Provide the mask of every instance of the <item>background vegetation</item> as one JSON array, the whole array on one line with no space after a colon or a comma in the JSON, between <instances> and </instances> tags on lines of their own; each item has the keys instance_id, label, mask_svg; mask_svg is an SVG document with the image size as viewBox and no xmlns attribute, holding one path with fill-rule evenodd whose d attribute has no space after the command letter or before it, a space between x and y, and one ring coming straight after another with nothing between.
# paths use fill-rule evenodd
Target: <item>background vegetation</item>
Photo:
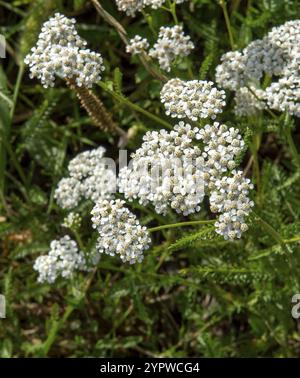
<instances>
[{"instance_id":1,"label":"background vegetation","mask_svg":"<svg viewBox=\"0 0 300 378\"><path fill-rule=\"evenodd\" d=\"M291 297L300 291L300 194L299 121L279 114L274 118L265 113L255 119L236 119L229 94L223 120L239 128L247 141L248 151L241 159L241 164L255 183L254 198L256 205L249 230L240 241L228 242L216 236L210 227L187 227L165 230L153 234L154 247L148 251L142 264L128 267L107 256L102 257L97 270L88 277L78 276L71 282L61 281L54 285L38 284L32 266L36 257L48 251L50 241L67 232L61 226L65 213L57 207L53 199L54 188L65 172L68 161L79 152L100 145L106 146L109 157L118 157L117 139L102 132L92 124L73 93L59 81L54 89L43 89L37 81L30 80L23 62L24 56L35 43L42 23L55 11L77 18L79 32L88 42L89 47L102 53L105 61L104 85L94 89L120 126L131 133L130 151L137 148L145 131L163 127L153 115L166 122L175 123L165 117L159 98L161 83L150 75L139 61L125 53L125 46L118 33L98 15L90 0L14 0L0 2L0 33L7 38L7 59L1 59L0 76L0 182L1 209L0 226L0 291L7 298L7 319L0 319L0 357L16 357L149 356L179 357L194 356L216 357L235 356L298 356L300 352L300 323L291 317ZM214 70L222 54L231 49L223 10L219 1L194 0L178 7L177 14L196 46L195 51L168 76L173 77L214 80ZM296 0L236 0L227 2L234 44L240 49L256 38L261 38L271 27L300 17L300 3ZM117 11L114 0L102 0L101 5L122 24L130 37L140 34L154 41L159 26L173 24L172 14L161 10L131 18ZM153 211L134 204L133 208L144 224L154 226L186 220L170 212L166 217L157 216ZM85 245L93 245L87 216L79 231ZM204 209L200 214L189 219L206 219L212 216ZM88 208L82 208L82 214L88 214ZM107 92L108 87L117 96Z\"/></svg>"}]
</instances>

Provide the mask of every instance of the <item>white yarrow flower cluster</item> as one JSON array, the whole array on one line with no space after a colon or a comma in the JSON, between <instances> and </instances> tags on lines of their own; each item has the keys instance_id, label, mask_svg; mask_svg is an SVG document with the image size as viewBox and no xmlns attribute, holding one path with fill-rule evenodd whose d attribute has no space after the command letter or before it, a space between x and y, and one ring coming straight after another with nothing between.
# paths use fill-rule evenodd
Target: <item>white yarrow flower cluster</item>
<instances>
[{"instance_id":1,"label":"white yarrow flower cluster","mask_svg":"<svg viewBox=\"0 0 300 378\"><path fill-rule=\"evenodd\" d=\"M132 54L132 55L141 54L141 53L146 51L149 47L149 44L146 38L142 38L141 36L137 35L134 38L130 39L129 43L126 47L126 52Z\"/></svg>"},{"instance_id":2,"label":"white yarrow flower cluster","mask_svg":"<svg viewBox=\"0 0 300 378\"><path fill-rule=\"evenodd\" d=\"M201 140L204 144L204 150L202 154L205 163L204 165L205 179L209 188L214 187L214 183L218 180L225 174L233 170L236 166L235 159L243 150L245 144L238 130L232 127L228 128L226 125L216 122L212 125L206 125L196 133L196 139Z\"/></svg>"},{"instance_id":3,"label":"white yarrow flower cluster","mask_svg":"<svg viewBox=\"0 0 300 378\"><path fill-rule=\"evenodd\" d=\"M86 261L83 252L79 251L76 242L67 235L58 240L53 240L50 245L50 250L47 255L39 256L36 260L33 268L39 273L38 282L44 282L53 283L60 276L64 278L70 278L76 270L86 270Z\"/></svg>"},{"instance_id":4,"label":"white yarrow flower cluster","mask_svg":"<svg viewBox=\"0 0 300 378\"><path fill-rule=\"evenodd\" d=\"M129 200L138 199L141 205L153 204L157 213L165 215L169 206L177 212L186 215L199 211L204 195L203 166L201 151L198 147L193 145L193 140L195 137L195 132L190 125L180 122L173 130L169 132L165 130L147 132L143 138L143 144L132 156L131 165L120 170L118 183L120 192L124 194L125 198Z\"/></svg>"},{"instance_id":5,"label":"white yarrow flower cluster","mask_svg":"<svg viewBox=\"0 0 300 378\"><path fill-rule=\"evenodd\" d=\"M44 87L53 87L57 76L63 79L73 80L77 86L90 87L96 82L100 80L102 72L104 69L103 60L100 54L85 48L87 43L79 37L75 28L75 19L69 19L58 13L44 23L36 45L31 49L31 53L26 56L25 63L29 65L31 78L38 78Z\"/></svg>"},{"instance_id":6,"label":"white yarrow flower cluster","mask_svg":"<svg viewBox=\"0 0 300 378\"><path fill-rule=\"evenodd\" d=\"M272 83L265 91L267 104L270 108L278 110L282 112L286 111L291 114L300 117L300 75L291 72L287 72L287 75L281 78L276 82Z\"/></svg>"},{"instance_id":7,"label":"white yarrow flower cluster","mask_svg":"<svg viewBox=\"0 0 300 378\"><path fill-rule=\"evenodd\" d=\"M162 6L165 2L167 0L116 0L116 3L119 10L125 12L129 16L135 16L136 12L141 12L144 8L149 6L153 9L157 9ZM180 4L187 0L175 0L176 4Z\"/></svg>"},{"instance_id":8,"label":"white yarrow flower cluster","mask_svg":"<svg viewBox=\"0 0 300 378\"><path fill-rule=\"evenodd\" d=\"M64 178L59 182L55 194L58 205L65 209L70 209L76 207L83 198L96 202L101 199L111 198L116 189L116 181L115 172L107 166L104 156L105 150L103 147L99 147L99 148L81 153L71 160L68 166L69 177Z\"/></svg>"},{"instance_id":9,"label":"white yarrow flower cluster","mask_svg":"<svg viewBox=\"0 0 300 378\"><path fill-rule=\"evenodd\" d=\"M249 198L249 192L254 188L249 179L243 177L243 171L233 171L230 177L225 176L214 183L214 189L210 195L210 201L211 211L215 213L221 213L218 220L215 224L216 232L221 235L227 240L232 240L237 238L241 238L242 233L248 229L246 222L246 218L249 216L251 209L255 204Z\"/></svg>"},{"instance_id":10,"label":"white yarrow flower cluster","mask_svg":"<svg viewBox=\"0 0 300 378\"><path fill-rule=\"evenodd\" d=\"M161 27L159 33L157 41L149 52L149 56L153 58L158 60L161 69L169 72L171 68L171 65L177 57L184 57L189 55L194 48L194 45L189 36L184 34L183 27L178 25L171 27Z\"/></svg>"},{"instance_id":11,"label":"white yarrow flower cluster","mask_svg":"<svg viewBox=\"0 0 300 378\"><path fill-rule=\"evenodd\" d=\"M217 115L223 111L223 107L226 105L225 98L225 94L224 90L219 90L215 87L213 82L207 81L200 81L196 80L188 81L184 81L176 78L168 81L163 87L160 94L162 103L163 103L166 109L166 114L174 118L188 118L194 121L207 118L215 119Z\"/></svg>"},{"instance_id":12,"label":"white yarrow flower cluster","mask_svg":"<svg viewBox=\"0 0 300 378\"><path fill-rule=\"evenodd\" d=\"M132 155L131 165L120 170L118 183L120 192L130 201L137 199L142 206L151 203L154 207L156 212L165 215L169 207L181 214L188 215L199 211L202 202L207 191L214 187L214 183L233 170L236 166L234 159L244 150L244 143L237 129L227 127L216 122L212 125L206 125L203 129L193 128L188 124L181 122L171 131L162 130L145 133L143 145ZM202 148L195 144L201 142Z\"/></svg>"},{"instance_id":13,"label":"white yarrow flower cluster","mask_svg":"<svg viewBox=\"0 0 300 378\"><path fill-rule=\"evenodd\" d=\"M116 3L119 10L125 12L129 16L135 16L136 13L142 11L144 7L144 1L142 0L116 0Z\"/></svg>"},{"instance_id":14,"label":"white yarrow flower cluster","mask_svg":"<svg viewBox=\"0 0 300 378\"><path fill-rule=\"evenodd\" d=\"M101 201L96 204L91 213L93 226L99 233L99 237L97 241L97 249L100 253L104 253L113 256L118 255L124 263L127 262L131 264L143 261L143 252L148 249L151 243L151 239L146 227L141 226L135 215L126 208L124 201L118 199L109 201L107 200Z\"/></svg>"},{"instance_id":15,"label":"white yarrow flower cluster","mask_svg":"<svg viewBox=\"0 0 300 378\"><path fill-rule=\"evenodd\" d=\"M222 55L221 60L221 64L216 67L216 82L222 87L234 91L241 87L245 85L243 74L245 67L245 58L241 52L237 51L231 51Z\"/></svg>"},{"instance_id":16,"label":"white yarrow flower cluster","mask_svg":"<svg viewBox=\"0 0 300 378\"><path fill-rule=\"evenodd\" d=\"M159 33L157 41L152 48L148 51L148 55L153 59L157 59L161 69L170 72L172 63L177 59L175 58L188 56L194 47L194 45L191 40L189 36L184 34L183 27L178 25L171 27L161 27ZM148 40L137 35L130 40L129 44L126 49L126 51L132 54L141 54L142 52L146 52L149 47Z\"/></svg>"},{"instance_id":17,"label":"white yarrow flower cluster","mask_svg":"<svg viewBox=\"0 0 300 378\"><path fill-rule=\"evenodd\" d=\"M78 213L70 212L64 219L62 225L63 227L71 229L76 230L79 228L82 221L82 219L80 215Z\"/></svg>"},{"instance_id":18,"label":"white yarrow flower cluster","mask_svg":"<svg viewBox=\"0 0 300 378\"><path fill-rule=\"evenodd\" d=\"M272 42L267 35L263 40L256 40L252 42L245 48L241 51L232 51L228 52L221 57L221 64L216 67L216 81L223 87L234 91L240 88L251 84L254 85L259 85L261 80L263 80L266 74L270 76L275 75L279 75L282 71L284 67L285 61L283 54Z\"/></svg>"},{"instance_id":19,"label":"white yarrow flower cluster","mask_svg":"<svg viewBox=\"0 0 300 378\"><path fill-rule=\"evenodd\" d=\"M289 21L278 27L274 27L263 39L254 41L241 51L228 52L222 56L221 63L216 69L216 80L222 87L236 92L236 99L235 113L238 115L252 115L267 106L272 109L284 112L285 110L292 115L300 116L300 72L299 68L300 58L300 20ZM249 86L256 95L250 94L248 90Z\"/></svg>"},{"instance_id":20,"label":"white yarrow flower cluster","mask_svg":"<svg viewBox=\"0 0 300 378\"><path fill-rule=\"evenodd\" d=\"M265 95L263 90L256 88L252 85L248 88L246 87L242 87L236 91L234 99L235 102L234 111L237 116L256 116L257 112L262 110L266 108L265 99Z\"/></svg>"}]
</instances>

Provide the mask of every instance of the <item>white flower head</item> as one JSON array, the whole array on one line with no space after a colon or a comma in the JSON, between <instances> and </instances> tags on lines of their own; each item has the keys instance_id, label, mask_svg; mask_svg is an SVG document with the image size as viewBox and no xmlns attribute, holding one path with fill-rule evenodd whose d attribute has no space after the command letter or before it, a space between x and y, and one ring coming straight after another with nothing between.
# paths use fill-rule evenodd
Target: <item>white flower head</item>
<instances>
[{"instance_id":1,"label":"white flower head","mask_svg":"<svg viewBox=\"0 0 300 378\"><path fill-rule=\"evenodd\" d=\"M224 90L219 90L215 87L213 82L207 81L199 81L195 80L189 81L184 81L177 78L168 81L163 87L161 91L161 101L164 105L166 109L166 114L174 118L187 118L196 121L199 119L204 119L208 118L215 119L217 115L223 111L223 107L226 105L225 98L225 94Z\"/></svg>"},{"instance_id":2,"label":"white flower head","mask_svg":"<svg viewBox=\"0 0 300 378\"><path fill-rule=\"evenodd\" d=\"M221 87L232 90L235 90L240 87L245 85L244 77L245 65L245 58L241 52L237 51L231 51L224 54L221 58L221 64L216 67L216 81Z\"/></svg>"},{"instance_id":3,"label":"white flower head","mask_svg":"<svg viewBox=\"0 0 300 378\"><path fill-rule=\"evenodd\" d=\"M119 10L125 12L129 16L135 16L136 12L141 12L144 8L149 6L153 9L157 9L161 7L165 2L167 0L116 0L116 3ZM176 4L180 4L187 0L175 0Z\"/></svg>"},{"instance_id":4,"label":"white flower head","mask_svg":"<svg viewBox=\"0 0 300 378\"><path fill-rule=\"evenodd\" d=\"M160 68L168 72L171 70L171 65L177 57L184 57L189 55L194 48L194 44L191 40L190 36L184 34L182 26L177 25L172 27L161 27L159 33L157 41L149 52L149 56L153 58L158 60Z\"/></svg>"},{"instance_id":5,"label":"white flower head","mask_svg":"<svg viewBox=\"0 0 300 378\"><path fill-rule=\"evenodd\" d=\"M225 174L231 171L235 168L235 159L243 150L245 144L238 130L232 127L228 128L226 125L216 122L212 125L207 124L196 133L196 139L201 140L204 144L204 150L202 154L205 163L204 165L205 177L208 182L209 187L213 187L214 182L219 179Z\"/></svg>"},{"instance_id":6,"label":"white flower head","mask_svg":"<svg viewBox=\"0 0 300 378\"><path fill-rule=\"evenodd\" d=\"M67 235L58 240L53 240L50 245L50 250L47 255L39 256L36 260L34 264L34 269L39 273L38 282L44 282L53 283L60 276L64 278L71 278L73 274L76 270L86 270L86 261L83 252L79 251L76 242Z\"/></svg>"},{"instance_id":7,"label":"white flower head","mask_svg":"<svg viewBox=\"0 0 300 378\"><path fill-rule=\"evenodd\" d=\"M300 108L299 104L300 92L300 72L299 68L300 62L300 20L293 20L272 29L263 39L253 41L241 51L228 52L221 57L221 63L216 69L216 81L222 87L236 92L235 98L236 102L235 113L238 115L254 115L261 110L268 107L278 111L287 111L290 115L300 116Z\"/></svg>"},{"instance_id":8,"label":"white flower head","mask_svg":"<svg viewBox=\"0 0 300 378\"><path fill-rule=\"evenodd\" d=\"M81 216L77 213L73 212L70 212L64 219L62 225L63 227L76 230L80 227L82 220Z\"/></svg>"},{"instance_id":9,"label":"white flower head","mask_svg":"<svg viewBox=\"0 0 300 378\"><path fill-rule=\"evenodd\" d=\"M234 170L229 177L225 176L218 180L214 184L214 189L210 195L210 203L212 212L221 213L218 220L215 225L217 233L223 236L226 240L231 239L240 238L243 232L247 230L246 218L248 217L254 204L249 198L249 192L253 189L253 185L249 179L243 177L243 172Z\"/></svg>"},{"instance_id":10,"label":"white flower head","mask_svg":"<svg viewBox=\"0 0 300 378\"><path fill-rule=\"evenodd\" d=\"M234 180L238 181L240 172L236 173L234 169L236 165L235 160L243 151L245 145L238 130L216 122L212 125L207 124L201 129L192 126L181 121L172 131L161 130L149 132L144 136L142 145L132 156L131 164L127 167L121 169L118 180L119 192L124 194L125 198L130 201L137 199L141 205L152 204L158 214L165 214L170 208L181 214L186 215L198 212L206 194L211 196L212 210L216 212L223 212L223 208L217 208L214 202L215 194L223 180L229 180L228 175L232 172ZM244 213L243 224L239 233L237 223L229 229L237 232L228 234L230 238L240 237L242 230L246 229L245 222L246 213ZM227 191L229 197L238 195L234 192L230 192L233 187L229 185ZM218 222L215 231L219 233ZM253 185L249 183L249 190ZM225 231L223 237L227 237ZM222 220L221 216L218 221Z\"/></svg>"},{"instance_id":11,"label":"white flower head","mask_svg":"<svg viewBox=\"0 0 300 378\"><path fill-rule=\"evenodd\" d=\"M249 89L246 87L242 87L235 92L234 102L235 100L234 113L238 116L254 116L260 111L266 108L265 99L265 93L263 90L255 88L254 86L250 86Z\"/></svg>"},{"instance_id":12,"label":"white flower head","mask_svg":"<svg viewBox=\"0 0 300 378\"><path fill-rule=\"evenodd\" d=\"M59 206L65 209L71 209L77 206L82 199L92 200L95 204L99 199L111 198L115 192L116 188L116 175L113 169L105 163L108 161L104 158L105 149L100 146L99 148L81 153L71 160L68 166L69 177L63 178L58 184L55 194L55 198Z\"/></svg>"},{"instance_id":13,"label":"white flower head","mask_svg":"<svg viewBox=\"0 0 300 378\"><path fill-rule=\"evenodd\" d=\"M91 213L93 226L99 232L99 236L96 247L99 252L113 256L118 255L124 263L127 262L131 264L143 261L143 252L148 249L151 243L151 239L146 227L141 226L135 215L128 210L125 206L125 202L117 199L109 201L108 200L100 201L96 204Z\"/></svg>"},{"instance_id":14,"label":"white flower head","mask_svg":"<svg viewBox=\"0 0 300 378\"><path fill-rule=\"evenodd\" d=\"M197 132L189 125L181 122L170 132L164 130L148 132L144 136L142 145L132 156L131 166L121 169L119 175L119 191L124 194L125 198L129 200L138 199L141 205L153 204L157 213L165 214L170 206L178 213L186 215L200 211L200 205L204 197L204 187L205 183L203 179L204 171L204 165L201 150L192 143Z\"/></svg>"},{"instance_id":15,"label":"white flower head","mask_svg":"<svg viewBox=\"0 0 300 378\"><path fill-rule=\"evenodd\" d=\"M136 55L140 54L144 52L149 48L149 44L146 38L142 38L140 35L136 35L136 36L131 39L130 39L129 43L126 47L126 52L132 54L132 55Z\"/></svg>"},{"instance_id":16,"label":"white flower head","mask_svg":"<svg viewBox=\"0 0 300 378\"><path fill-rule=\"evenodd\" d=\"M289 71L286 75L278 80L278 82L273 82L270 86L266 88L265 95L267 100L267 104L271 109L278 110L282 112L287 112L292 115L300 117L300 75L297 73L293 73Z\"/></svg>"},{"instance_id":17,"label":"white flower head","mask_svg":"<svg viewBox=\"0 0 300 378\"><path fill-rule=\"evenodd\" d=\"M44 23L36 45L26 57L24 62L29 65L31 78L38 78L44 87L53 87L57 76L63 79L71 80L75 82L77 86L91 87L93 84L101 79L101 74L104 69L103 62L101 55L86 48L86 42L78 34L75 28L75 19L69 19L57 12L54 16Z\"/></svg>"}]
</instances>

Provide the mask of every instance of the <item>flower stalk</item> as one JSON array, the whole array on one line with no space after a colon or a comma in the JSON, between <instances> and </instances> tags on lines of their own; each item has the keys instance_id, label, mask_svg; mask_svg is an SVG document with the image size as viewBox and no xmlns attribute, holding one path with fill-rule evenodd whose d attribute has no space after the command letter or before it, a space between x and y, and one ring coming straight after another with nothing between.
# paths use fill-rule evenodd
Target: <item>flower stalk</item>
<instances>
[{"instance_id":1,"label":"flower stalk","mask_svg":"<svg viewBox=\"0 0 300 378\"><path fill-rule=\"evenodd\" d=\"M149 232L155 232L160 231L166 229L182 227L198 225L213 224L215 223L215 220L200 220L196 221L190 221L163 225L151 228L148 229Z\"/></svg>"},{"instance_id":2,"label":"flower stalk","mask_svg":"<svg viewBox=\"0 0 300 378\"><path fill-rule=\"evenodd\" d=\"M92 119L96 126L97 126L102 130L106 132L119 135L123 138L127 136L126 132L119 127L117 125L113 120L112 117L105 107L101 100L90 90L88 88L82 87L77 86L73 81L67 79L67 84L70 89L74 90L77 96L80 101L81 105L87 112Z\"/></svg>"}]
</instances>

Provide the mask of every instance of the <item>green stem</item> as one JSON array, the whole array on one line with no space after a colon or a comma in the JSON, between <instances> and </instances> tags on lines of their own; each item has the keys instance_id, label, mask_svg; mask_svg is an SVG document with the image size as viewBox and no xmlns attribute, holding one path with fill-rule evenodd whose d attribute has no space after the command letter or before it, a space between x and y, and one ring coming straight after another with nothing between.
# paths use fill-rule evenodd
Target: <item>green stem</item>
<instances>
[{"instance_id":1,"label":"green stem","mask_svg":"<svg viewBox=\"0 0 300 378\"><path fill-rule=\"evenodd\" d=\"M293 243L298 242L300 241L300 236L296 236L290 239L284 239L284 243L289 244Z\"/></svg>"},{"instance_id":2,"label":"green stem","mask_svg":"<svg viewBox=\"0 0 300 378\"><path fill-rule=\"evenodd\" d=\"M11 119L13 117L16 105L19 92L21 83L23 77L24 69L24 63L22 62L21 61L20 65L14 89L13 98L13 103L10 112Z\"/></svg>"},{"instance_id":3,"label":"green stem","mask_svg":"<svg viewBox=\"0 0 300 378\"><path fill-rule=\"evenodd\" d=\"M72 228L72 231L75 237L79 247L81 251L84 251L84 244L80 235L77 230L76 230Z\"/></svg>"},{"instance_id":4,"label":"green stem","mask_svg":"<svg viewBox=\"0 0 300 378\"><path fill-rule=\"evenodd\" d=\"M260 147L261 141L261 135L259 134L255 134L253 137L252 148L253 164L255 177L256 179L256 183L258 195L259 200L260 199L261 189L260 169L259 164L258 155L258 151Z\"/></svg>"},{"instance_id":5,"label":"green stem","mask_svg":"<svg viewBox=\"0 0 300 378\"><path fill-rule=\"evenodd\" d=\"M248 261L252 261L267 257L275 253L274 252L274 251L272 247L271 246L271 251L269 247L265 252L264 252L257 255L251 256L248 259ZM285 244L289 244L296 243L300 242L300 236L296 236L290 239L285 239L283 240Z\"/></svg>"},{"instance_id":6,"label":"green stem","mask_svg":"<svg viewBox=\"0 0 300 378\"><path fill-rule=\"evenodd\" d=\"M190 79L193 80L195 77L195 75L194 75L192 67L190 63L191 63L188 57L186 57L185 60L187 67L188 74Z\"/></svg>"},{"instance_id":7,"label":"green stem","mask_svg":"<svg viewBox=\"0 0 300 378\"><path fill-rule=\"evenodd\" d=\"M157 34L154 28L153 27L152 21L152 17L146 13L146 12L142 10L141 12L143 15L151 31L156 38Z\"/></svg>"},{"instance_id":8,"label":"green stem","mask_svg":"<svg viewBox=\"0 0 300 378\"><path fill-rule=\"evenodd\" d=\"M0 0L0 5L5 8L12 12L13 12L22 17L25 17L27 15L26 12L24 12L18 8L11 5L6 2L8 1L4 1Z\"/></svg>"},{"instance_id":9,"label":"green stem","mask_svg":"<svg viewBox=\"0 0 300 378\"><path fill-rule=\"evenodd\" d=\"M268 223L255 213L254 213L257 219L262 226L269 235L279 244L286 250L287 250L286 246L285 245L285 241L282 239L280 234Z\"/></svg>"},{"instance_id":10,"label":"green stem","mask_svg":"<svg viewBox=\"0 0 300 378\"><path fill-rule=\"evenodd\" d=\"M75 308L74 305L68 305L64 313L62 318L58 321L55 321L52 326L47 339L43 345L42 354L43 356L47 356L49 352L50 349L55 341L56 338L58 333L62 326L67 320Z\"/></svg>"},{"instance_id":11,"label":"green stem","mask_svg":"<svg viewBox=\"0 0 300 378\"><path fill-rule=\"evenodd\" d=\"M226 4L225 0L220 0L220 4L222 8L225 20L230 42L231 48L233 50L235 49L235 45L234 41L233 36L230 19L228 13Z\"/></svg>"},{"instance_id":12,"label":"green stem","mask_svg":"<svg viewBox=\"0 0 300 378\"><path fill-rule=\"evenodd\" d=\"M92 282L92 281L97 269L95 268L90 274L85 282L80 298L77 299L76 302L68 305L61 319L57 321L54 322L48 334L50 334L49 335L44 343L42 344L41 349L42 356L45 357L47 356L49 352L57 337L58 333L73 312L81 302L84 298Z\"/></svg>"},{"instance_id":13,"label":"green stem","mask_svg":"<svg viewBox=\"0 0 300 378\"><path fill-rule=\"evenodd\" d=\"M51 191L50 193L48 205L46 213L48 214L46 215L49 215L52 209L54 202L55 187L52 185Z\"/></svg>"},{"instance_id":14,"label":"green stem","mask_svg":"<svg viewBox=\"0 0 300 378\"><path fill-rule=\"evenodd\" d=\"M186 226L197 225L210 224L214 224L215 222L215 220L200 220L198 221L190 221L177 223L164 225L155 227L148 229L149 232L154 232L159 231L164 229L175 228Z\"/></svg>"},{"instance_id":15,"label":"green stem","mask_svg":"<svg viewBox=\"0 0 300 378\"><path fill-rule=\"evenodd\" d=\"M260 99L257 95L250 87L246 85L246 87L248 90L255 98L257 100L260 102L265 102L265 100ZM273 119L277 119L277 117L275 113L267 107L264 108L264 109Z\"/></svg>"},{"instance_id":16,"label":"green stem","mask_svg":"<svg viewBox=\"0 0 300 378\"><path fill-rule=\"evenodd\" d=\"M167 122L163 120L157 116L151 113L140 107L140 106L133 103L129 100L123 96L118 94L115 92L109 89L105 83L99 81L98 85L105 91L121 103L125 104L126 105L132 109L142 114L156 122L169 129L173 129L173 126Z\"/></svg>"},{"instance_id":17,"label":"green stem","mask_svg":"<svg viewBox=\"0 0 300 378\"><path fill-rule=\"evenodd\" d=\"M171 0L168 0L169 10L169 11L171 14L176 25L179 23L178 20L176 12L176 3L175 1L171 2Z\"/></svg>"},{"instance_id":18,"label":"green stem","mask_svg":"<svg viewBox=\"0 0 300 378\"><path fill-rule=\"evenodd\" d=\"M15 155L10 145L5 138L0 136L0 141L4 146L7 152L10 157L12 165L14 165L15 168L18 173L19 176L25 187L27 193L29 189L26 176L23 170L21 165Z\"/></svg>"},{"instance_id":19,"label":"green stem","mask_svg":"<svg viewBox=\"0 0 300 378\"><path fill-rule=\"evenodd\" d=\"M154 78L158 80L163 83L168 81L168 77L163 74L159 71L157 70L148 54L145 52L143 53L138 55L139 60L140 60L144 67L149 73Z\"/></svg>"},{"instance_id":20,"label":"green stem","mask_svg":"<svg viewBox=\"0 0 300 378\"><path fill-rule=\"evenodd\" d=\"M285 123L284 131L285 131L288 144L289 145L291 154L298 168L300 167L300 156L293 139L292 134L292 129L290 123L289 115L287 112L285 118L284 124Z\"/></svg>"},{"instance_id":21,"label":"green stem","mask_svg":"<svg viewBox=\"0 0 300 378\"><path fill-rule=\"evenodd\" d=\"M292 155L294 159L297 166L300 167L300 157L294 142L293 139L291 132L291 128L289 127L287 127L286 133L287 139L291 152Z\"/></svg>"},{"instance_id":22,"label":"green stem","mask_svg":"<svg viewBox=\"0 0 300 378\"><path fill-rule=\"evenodd\" d=\"M274 112L273 112L268 108L263 109L274 119L277 119L277 117Z\"/></svg>"}]
</instances>

